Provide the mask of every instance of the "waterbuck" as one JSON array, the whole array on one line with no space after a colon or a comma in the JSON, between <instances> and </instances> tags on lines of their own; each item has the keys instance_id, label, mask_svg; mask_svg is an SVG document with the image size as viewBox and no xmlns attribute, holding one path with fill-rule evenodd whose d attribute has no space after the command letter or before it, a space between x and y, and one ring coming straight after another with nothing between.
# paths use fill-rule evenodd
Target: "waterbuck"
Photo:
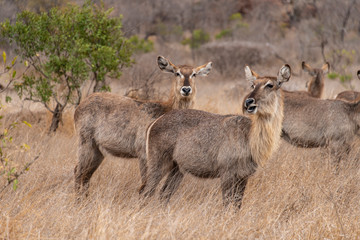
<instances>
[{"instance_id":1,"label":"waterbuck","mask_svg":"<svg viewBox=\"0 0 360 240\"><path fill-rule=\"evenodd\" d=\"M189 173L200 178L220 178L224 203L227 206L229 202L233 202L235 206L240 207L248 177L253 174L259 164L264 164L270 157L272 153L278 146L280 138L283 115L283 98L280 89L281 84L289 80L291 73L289 65L285 65L280 69L277 77L255 77L249 67L245 68L246 77L250 82L253 89L244 103L246 110L250 117L238 115L219 115L197 110L175 110L155 120L149 127L147 131L147 139L146 143L148 170L146 181L142 186L140 190L144 198L150 197L154 192L161 179L168 173L166 181L160 191L160 199L167 203L178 187L185 173Z\"/></svg>"},{"instance_id":2,"label":"waterbuck","mask_svg":"<svg viewBox=\"0 0 360 240\"><path fill-rule=\"evenodd\" d=\"M320 69L316 68L312 68L311 66L307 64L303 61L302 64L302 69L306 72L311 76L311 80L310 80L306 83L307 87L308 88L306 93L310 96L313 97L317 98L321 98L323 92L324 86L324 75L329 72L330 65L327 61Z\"/></svg>"},{"instance_id":3,"label":"waterbuck","mask_svg":"<svg viewBox=\"0 0 360 240\"><path fill-rule=\"evenodd\" d=\"M310 97L305 97L289 92L284 92L284 116L282 136L288 142L296 146L308 148L321 147L330 147L331 155L339 162L341 158L346 156L350 149L351 142L358 133L360 125L360 101L353 103L337 100L328 99L324 100Z\"/></svg>"},{"instance_id":4,"label":"waterbuck","mask_svg":"<svg viewBox=\"0 0 360 240\"><path fill-rule=\"evenodd\" d=\"M327 99L320 99L309 96L305 94L300 94L296 91L292 92L283 90L284 96L284 117L282 131L282 136L284 140L295 146L307 148L329 147L331 156L337 163L344 157L346 157L349 152L351 144L355 136L359 134L360 120L360 99L356 102L352 103L339 100ZM247 110L243 108L244 113Z\"/></svg>"},{"instance_id":5,"label":"waterbuck","mask_svg":"<svg viewBox=\"0 0 360 240\"><path fill-rule=\"evenodd\" d=\"M165 113L173 109L184 109L193 107L196 92L195 77L208 75L211 70L212 66L211 62L198 67L193 67L186 65L177 66L173 64L166 58L159 56L157 60L158 65L161 70L175 75L169 98L166 102L142 101L109 93L96 93L91 95L87 98L76 108L74 116L75 126L79 136L78 157L78 163L75 169L75 184L76 192L81 193L87 193L90 179L93 174L104 159L104 154L108 153L114 156L126 158L133 158L137 157L139 160L140 173L143 180L146 175L146 153L145 149L146 135L146 129L151 122Z\"/></svg>"},{"instance_id":6,"label":"waterbuck","mask_svg":"<svg viewBox=\"0 0 360 240\"><path fill-rule=\"evenodd\" d=\"M350 102L354 102L359 99L360 99L360 92L354 91L346 91L339 93L336 97L336 99ZM357 73L358 78L360 79L360 70L358 70Z\"/></svg>"}]
</instances>

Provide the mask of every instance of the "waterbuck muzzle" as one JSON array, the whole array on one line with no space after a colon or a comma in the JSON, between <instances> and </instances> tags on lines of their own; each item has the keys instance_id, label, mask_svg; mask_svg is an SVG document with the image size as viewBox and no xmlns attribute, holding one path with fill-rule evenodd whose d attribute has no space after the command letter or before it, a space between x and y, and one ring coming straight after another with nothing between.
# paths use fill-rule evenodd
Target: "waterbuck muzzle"
<instances>
[{"instance_id":1,"label":"waterbuck muzzle","mask_svg":"<svg viewBox=\"0 0 360 240\"><path fill-rule=\"evenodd\" d=\"M257 111L258 104L257 106L256 102L254 98L247 98L245 101L244 106L246 111L251 114L255 114Z\"/></svg>"}]
</instances>

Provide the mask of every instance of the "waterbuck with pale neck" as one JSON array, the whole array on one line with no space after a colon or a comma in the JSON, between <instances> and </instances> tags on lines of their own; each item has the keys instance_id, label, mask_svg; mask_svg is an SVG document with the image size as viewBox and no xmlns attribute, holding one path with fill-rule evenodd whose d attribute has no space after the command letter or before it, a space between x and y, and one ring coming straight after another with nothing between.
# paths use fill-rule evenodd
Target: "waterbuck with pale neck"
<instances>
[{"instance_id":1,"label":"waterbuck with pale neck","mask_svg":"<svg viewBox=\"0 0 360 240\"><path fill-rule=\"evenodd\" d=\"M329 99L323 99L315 98L305 94L301 94L297 91L292 92L284 90L284 117L282 129L282 136L284 140L295 146L307 148L312 148L325 147L330 149L331 156L337 163L349 153L351 144L354 138L359 134L360 122L360 99L352 103L339 100ZM243 109L244 113L247 110Z\"/></svg>"},{"instance_id":2,"label":"waterbuck with pale neck","mask_svg":"<svg viewBox=\"0 0 360 240\"><path fill-rule=\"evenodd\" d=\"M282 83L289 80L291 73L289 65L285 65L280 69L277 77L255 77L249 67L245 68L246 77L251 83L253 90L245 100L244 105L249 117L238 115L220 115L198 110L175 110L155 120L148 128L146 145L148 170L146 181L141 187L140 192L144 198L150 197L163 177L168 176L160 191L160 199L167 203L178 187L186 172L201 178L220 178L224 205L233 202L235 206L240 207L244 192L248 179L255 171L258 165L264 164L270 157L279 144L283 115L283 98L280 89Z\"/></svg>"},{"instance_id":3,"label":"waterbuck with pale neck","mask_svg":"<svg viewBox=\"0 0 360 240\"><path fill-rule=\"evenodd\" d=\"M91 95L87 98L76 108L74 116L76 130L79 136L78 157L78 162L75 168L75 188L78 193L87 193L90 179L103 160L105 152L117 157L128 158L138 158L142 182L146 174L146 153L145 149L146 135L146 129L151 122L162 115L174 109L185 109L193 107L195 99L196 91L195 78L198 76L207 76L211 70L212 66L211 62L198 67L194 67L187 65L176 66L167 59L161 56L157 57L157 64L162 71L170 73L174 75L172 88L168 100L164 102L146 101L142 101L109 93L96 93Z\"/></svg>"}]
</instances>

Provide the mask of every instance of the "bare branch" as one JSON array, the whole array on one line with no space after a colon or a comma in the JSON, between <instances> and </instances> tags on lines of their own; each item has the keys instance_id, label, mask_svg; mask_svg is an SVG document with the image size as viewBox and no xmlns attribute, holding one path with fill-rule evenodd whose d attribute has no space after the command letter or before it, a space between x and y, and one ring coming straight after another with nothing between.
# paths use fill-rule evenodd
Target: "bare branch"
<instances>
[{"instance_id":1,"label":"bare branch","mask_svg":"<svg viewBox=\"0 0 360 240\"><path fill-rule=\"evenodd\" d=\"M52 113L53 113L55 112L51 109L50 108L47 104L47 103L42 102L42 101L30 98L26 98L23 100L28 101L32 101L33 102L42 103L45 107L46 109Z\"/></svg>"},{"instance_id":2,"label":"bare branch","mask_svg":"<svg viewBox=\"0 0 360 240\"><path fill-rule=\"evenodd\" d=\"M0 194L12 183L27 171L28 168L39 158L40 154L38 155L30 162L26 164L21 172L15 175L15 178L14 178L9 181L8 182L0 191Z\"/></svg>"},{"instance_id":3,"label":"bare branch","mask_svg":"<svg viewBox=\"0 0 360 240\"><path fill-rule=\"evenodd\" d=\"M1 93L7 90L11 84L13 82L23 76L23 74L25 74L30 67L29 65L22 74L15 78L12 78L6 86L1 90L0 89L0 93Z\"/></svg>"}]
</instances>

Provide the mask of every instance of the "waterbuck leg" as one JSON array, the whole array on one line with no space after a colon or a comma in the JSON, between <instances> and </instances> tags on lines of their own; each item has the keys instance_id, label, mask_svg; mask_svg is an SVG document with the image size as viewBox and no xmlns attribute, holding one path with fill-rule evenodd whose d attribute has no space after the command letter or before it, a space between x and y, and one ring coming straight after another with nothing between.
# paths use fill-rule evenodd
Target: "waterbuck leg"
<instances>
[{"instance_id":1,"label":"waterbuck leg","mask_svg":"<svg viewBox=\"0 0 360 240\"><path fill-rule=\"evenodd\" d=\"M168 176L163 186L160 191L160 200L165 202L163 203L167 204L170 200L171 196L175 193L179 186L184 176L183 173L181 173L177 164L175 163L174 167L168 175Z\"/></svg>"},{"instance_id":2,"label":"waterbuck leg","mask_svg":"<svg viewBox=\"0 0 360 240\"><path fill-rule=\"evenodd\" d=\"M223 202L226 208L228 206L230 202L233 202L236 207L240 208L241 206L242 200L247 182L247 178L239 178L235 176L231 176L228 174L224 174L221 178L221 184L222 190Z\"/></svg>"},{"instance_id":3,"label":"waterbuck leg","mask_svg":"<svg viewBox=\"0 0 360 240\"><path fill-rule=\"evenodd\" d=\"M84 141L79 144L79 154L78 152L79 159L78 163L74 170L75 180L75 190L79 195L83 195L87 196L88 194L89 182L91 177L103 160L104 158L103 154L101 153L99 149L93 141Z\"/></svg>"},{"instance_id":4,"label":"waterbuck leg","mask_svg":"<svg viewBox=\"0 0 360 240\"><path fill-rule=\"evenodd\" d=\"M245 189L248 179L249 178L239 178L237 182L235 183L234 194L233 198L235 207L241 208L242 200L244 195Z\"/></svg>"},{"instance_id":5,"label":"waterbuck leg","mask_svg":"<svg viewBox=\"0 0 360 240\"><path fill-rule=\"evenodd\" d=\"M348 156L349 153L351 149L350 144L349 144L346 142L332 142L330 145L330 152L334 162L337 165L339 165L340 161L345 160Z\"/></svg>"},{"instance_id":6,"label":"waterbuck leg","mask_svg":"<svg viewBox=\"0 0 360 240\"><path fill-rule=\"evenodd\" d=\"M154 166L150 166L149 169L146 180L142 185L139 191L140 194L143 194L143 199L151 197L154 193L157 186L161 180L164 175L162 169L160 168L162 167L157 164Z\"/></svg>"}]
</instances>

